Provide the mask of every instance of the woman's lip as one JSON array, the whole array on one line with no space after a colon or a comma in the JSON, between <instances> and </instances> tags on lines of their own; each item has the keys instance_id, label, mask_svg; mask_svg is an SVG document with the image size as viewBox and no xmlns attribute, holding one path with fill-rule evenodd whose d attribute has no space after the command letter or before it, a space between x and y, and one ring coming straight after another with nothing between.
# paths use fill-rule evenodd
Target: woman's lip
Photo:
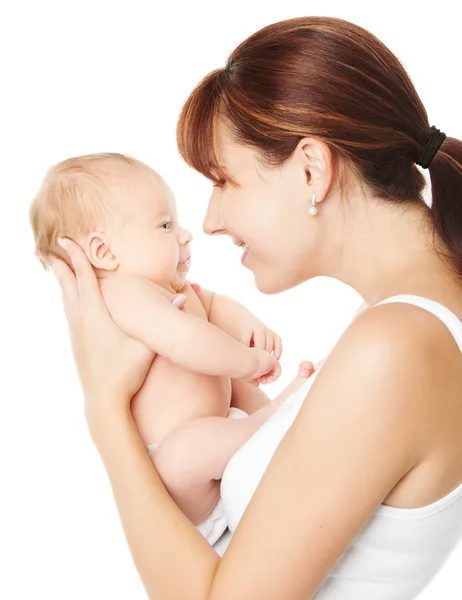
<instances>
[{"instance_id":1,"label":"woman's lip","mask_svg":"<svg viewBox=\"0 0 462 600\"><path fill-rule=\"evenodd\" d=\"M241 263L243 264L247 255L249 251L249 247L246 245L243 247L245 248L243 253L241 257Z\"/></svg>"}]
</instances>

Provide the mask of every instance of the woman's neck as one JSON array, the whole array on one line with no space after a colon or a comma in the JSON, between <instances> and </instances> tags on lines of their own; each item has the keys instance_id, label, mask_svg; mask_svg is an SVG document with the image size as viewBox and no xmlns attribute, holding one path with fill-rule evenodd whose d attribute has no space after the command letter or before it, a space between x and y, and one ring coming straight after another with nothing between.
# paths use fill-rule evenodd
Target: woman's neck
<instances>
[{"instance_id":1,"label":"woman's neck","mask_svg":"<svg viewBox=\"0 0 462 600\"><path fill-rule=\"evenodd\" d=\"M348 210L342 225L343 232L338 231L340 261L332 265L331 276L354 288L364 299L368 306L396 294L407 294L430 295L438 290L447 295L462 298L462 285L436 252L439 242L438 237L434 239L431 220L426 206L417 204L413 205L399 206L375 200L353 203L352 210Z\"/></svg>"}]
</instances>

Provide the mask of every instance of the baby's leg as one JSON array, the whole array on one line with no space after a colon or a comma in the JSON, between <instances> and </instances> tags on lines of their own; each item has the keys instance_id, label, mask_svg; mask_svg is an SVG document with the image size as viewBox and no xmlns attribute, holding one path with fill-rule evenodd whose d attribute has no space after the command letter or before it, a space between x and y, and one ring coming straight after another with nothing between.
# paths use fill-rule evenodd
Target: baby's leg
<instances>
[{"instance_id":1,"label":"baby's leg","mask_svg":"<svg viewBox=\"0 0 462 600\"><path fill-rule=\"evenodd\" d=\"M231 406L238 408L250 415L269 403L270 399L263 391L260 387L256 387L248 383L238 380L231 380L232 389Z\"/></svg>"},{"instance_id":2,"label":"baby's leg","mask_svg":"<svg viewBox=\"0 0 462 600\"><path fill-rule=\"evenodd\" d=\"M274 413L275 407L270 403L248 417L240 419L227 419L223 417L206 417L194 420L176 429L163 440L152 457L154 463L170 495L187 517L196 525L204 521L214 508L219 498L221 477L228 462L237 451L259 428Z\"/></svg>"},{"instance_id":3,"label":"baby's leg","mask_svg":"<svg viewBox=\"0 0 462 600\"><path fill-rule=\"evenodd\" d=\"M308 361L302 361L299 366L297 377L274 399L274 402L278 402L282 403L286 400L296 391L303 385L304 385L314 372L315 368L312 362Z\"/></svg>"}]
</instances>

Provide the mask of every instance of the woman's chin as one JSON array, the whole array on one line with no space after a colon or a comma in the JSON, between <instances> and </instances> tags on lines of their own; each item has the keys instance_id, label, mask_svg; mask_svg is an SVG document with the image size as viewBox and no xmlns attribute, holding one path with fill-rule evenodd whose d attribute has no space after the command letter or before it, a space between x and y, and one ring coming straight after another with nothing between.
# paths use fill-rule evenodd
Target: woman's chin
<instances>
[{"instance_id":1,"label":"woman's chin","mask_svg":"<svg viewBox=\"0 0 462 600\"><path fill-rule=\"evenodd\" d=\"M255 285L260 292L267 295L274 295L286 291L295 287L308 280L309 278L300 275L302 274L290 273L288 269L284 269L284 274L278 277L278 273L277 269L273 268L265 272L253 272L255 281Z\"/></svg>"},{"instance_id":2,"label":"woman's chin","mask_svg":"<svg viewBox=\"0 0 462 600\"><path fill-rule=\"evenodd\" d=\"M254 272L255 281L255 285L260 292L267 295L273 295L284 291L293 286L287 284L287 282L280 280L273 275L275 274L269 274L266 276L257 276Z\"/></svg>"}]
</instances>

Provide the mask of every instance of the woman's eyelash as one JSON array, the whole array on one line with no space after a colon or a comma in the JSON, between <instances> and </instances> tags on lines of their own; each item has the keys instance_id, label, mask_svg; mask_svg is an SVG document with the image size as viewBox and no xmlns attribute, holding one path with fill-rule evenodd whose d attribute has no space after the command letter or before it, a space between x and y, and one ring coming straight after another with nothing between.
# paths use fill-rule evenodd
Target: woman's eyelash
<instances>
[{"instance_id":1,"label":"woman's eyelash","mask_svg":"<svg viewBox=\"0 0 462 600\"><path fill-rule=\"evenodd\" d=\"M218 188L222 187L226 184L226 180L222 180L224 179L220 180L212 186L214 187L218 187Z\"/></svg>"}]
</instances>

